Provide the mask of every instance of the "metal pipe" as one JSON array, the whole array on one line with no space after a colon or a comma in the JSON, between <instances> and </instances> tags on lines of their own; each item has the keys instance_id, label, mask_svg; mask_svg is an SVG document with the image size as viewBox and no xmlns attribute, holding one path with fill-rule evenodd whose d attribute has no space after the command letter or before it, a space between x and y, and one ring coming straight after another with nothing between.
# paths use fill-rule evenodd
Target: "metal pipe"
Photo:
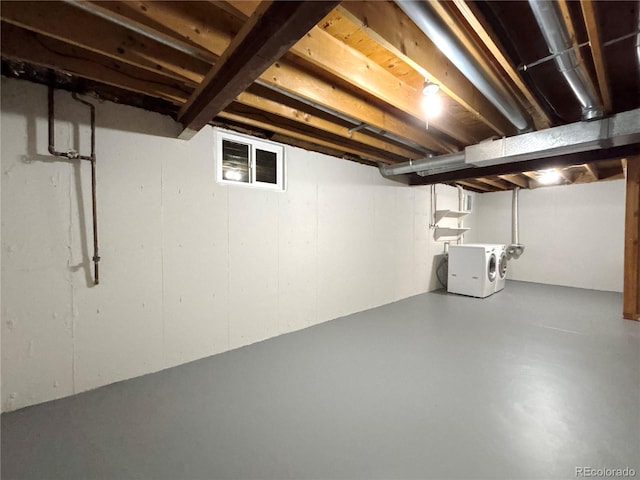
<instances>
[{"instance_id":1,"label":"metal pipe","mask_svg":"<svg viewBox=\"0 0 640 480\"><path fill-rule=\"evenodd\" d=\"M258 78L254 83L264 87L319 110L353 124L357 127L362 126L362 122L327 106L318 103L279 87L268 83ZM426 154L431 154L432 152L424 147L416 143L384 130L373 126L365 124L363 129L377 134L390 139L396 142Z\"/></svg>"},{"instance_id":2,"label":"metal pipe","mask_svg":"<svg viewBox=\"0 0 640 480\"><path fill-rule=\"evenodd\" d=\"M410 161L391 165L380 166L380 171L383 176L391 176L409 173L440 168L461 167L465 167L464 152L456 152L449 154L442 155L435 157L428 157L414 161Z\"/></svg>"},{"instance_id":3,"label":"metal pipe","mask_svg":"<svg viewBox=\"0 0 640 480\"><path fill-rule=\"evenodd\" d=\"M88 102L77 97L75 91L72 94L73 99L88 106L91 113L91 153L89 156L81 155L73 149L66 152L55 151L55 125L54 88L49 85L48 96L48 150L51 155L61 157L67 158L71 160L89 160L91 164L92 192L92 212L93 234L93 255L92 260L94 263L94 284L99 285L99 268L98 264L100 260L98 245L97 203L96 192L97 188L96 177L95 131L96 133L95 120L95 106Z\"/></svg>"},{"instance_id":4,"label":"metal pipe","mask_svg":"<svg viewBox=\"0 0 640 480\"><path fill-rule=\"evenodd\" d=\"M429 7L429 2L407 1L396 0L397 4L404 12L432 41L442 52L460 71L520 132L531 130L531 121L503 85L493 80L480 64L469 53L462 43L435 12Z\"/></svg>"},{"instance_id":5,"label":"metal pipe","mask_svg":"<svg viewBox=\"0 0 640 480\"><path fill-rule=\"evenodd\" d=\"M556 55L554 59L558 69L569 85L581 106L583 121L602 117L604 113L602 102L592 82L580 56L573 47L573 41L570 36L567 26L555 3L544 0L529 0L530 6L549 49L550 53Z\"/></svg>"},{"instance_id":6,"label":"metal pipe","mask_svg":"<svg viewBox=\"0 0 640 480\"><path fill-rule=\"evenodd\" d=\"M202 48L191 45L185 42L180 41L167 35L160 33L156 30L134 21L124 16L89 2L73 0L62 0L73 6L81 9L89 13L139 34L164 45L199 59L208 63L212 63L216 61L216 56L210 52Z\"/></svg>"},{"instance_id":7,"label":"metal pipe","mask_svg":"<svg viewBox=\"0 0 640 480\"><path fill-rule=\"evenodd\" d=\"M560 156L606 148L635 144L640 142L640 108L589 122L582 121L560 126L468 146L461 152L385 166L379 165L381 175L386 176L413 173L426 177L439 173L451 172L462 169L495 165Z\"/></svg>"},{"instance_id":8,"label":"metal pipe","mask_svg":"<svg viewBox=\"0 0 640 480\"><path fill-rule=\"evenodd\" d=\"M521 187L517 186L513 188L512 199L512 245L519 245L519 216L518 207L519 209L518 200L518 196L520 188Z\"/></svg>"},{"instance_id":9,"label":"metal pipe","mask_svg":"<svg viewBox=\"0 0 640 480\"><path fill-rule=\"evenodd\" d=\"M97 188L96 175L95 135L96 131L95 122L95 106L89 102L86 101L79 98L74 91L71 96L77 101L89 107L90 109L91 135L91 166L92 200L93 238L93 248L94 250L92 260L94 263L94 284L99 285L99 263L100 259L99 254L97 221L97 196L96 192Z\"/></svg>"},{"instance_id":10,"label":"metal pipe","mask_svg":"<svg viewBox=\"0 0 640 480\"><path fill-rule=\"evenodd\" d=\"M520 186L515 186L512 192L512 243L507 248L507 253L510 258L518 258L524 251L525 246L521 244L519 240L519 196Z\"/></svg>"}]
</instances>

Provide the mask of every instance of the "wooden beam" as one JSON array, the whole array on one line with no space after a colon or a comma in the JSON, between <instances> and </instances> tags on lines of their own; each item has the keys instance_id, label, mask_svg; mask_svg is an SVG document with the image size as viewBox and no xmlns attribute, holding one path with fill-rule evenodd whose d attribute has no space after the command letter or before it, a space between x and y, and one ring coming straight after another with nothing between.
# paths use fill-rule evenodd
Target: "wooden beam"
<instances>
[{"instance_id":1,"label":"wooden beam","mask_svg":"<svg viewBox=\"0 0 640 480\"><path fill-rule=\"evenodd\" d=\"M0 12L0 17L6 22L70 44L123 62L177 80L198 83L209 69L209 65L205 62L136 33L125 28L103 20L70 5L60 2L22 1L3 3Z\"/></svg>"},{"instance_id":2,"label":"wooden beam","mask_svg":"<svg viewBox=\"0 0 640 480\"><path fill-rule=\"evenodd\" d=\"M535 122L538 129L548 128L551 124L551 120L548 114L542 107L517 71L503 52L501 47L495 41L496 36L487 24L482 18L479 12L473 3L467 0L453 0L453 3L485 47L491 54L519 92L521 93L528 104L528 110Z\"/></svg>"},{"instance_id":3,"label":"wooden beam","mask_svg":"<svg viewBox=\"0 0 640 480\"><path fill-rule=\"evenodd\" d=\"M159 74L139 69L126 64L120 64L108 57L47 37L37 34L3 22L1 29L1 46L3 56L62 71L80 77L132 91L137 92L167 100L177 105L184 103L194 88L176 81Z\"/></svg>"},{"instance_id":4,"label":"wooden beam","mask_svg":"<svg viewBox=\"0 0 640 480\"><path fill-rule=\"evenodd\" d=\"M498 175L498 177L516 186L527 189L529 188L529 180L521 175L517 174L506 174L504 175Z\"/></svg>"},{"instance_id":5,"label":"wooden beam","mask_svg":"<svg viewBox=\"0 0 640 480\"><path fill-rule=\"evenodd\" d=\"M421 104L423 99L422 82L418 85L411 85L398 78L381 66L320 28L316 27L300 39L291 49L292 53L348 83L355 88L361 90L386 103L426 123L426 116ZM464 144L474 144L481 140L463 124L447 113L446 107L440 116L429 120L430 128L435 128Z\"/></svg>"},{"instance_id":6,"label":"wooden beam","mask_svg":"<svg viewBox=\"0 0 640 480\"><path fill-rule=\"evenodd\" d=\"M597 181L600 179L599 174L598 167L594 164L584 164L583 166L588 173L592 176L593 180Z\"/></svg>"},{"instance_id":7,"label":"wooden beam","mask_svg":"<svg viewBox=\"0 0 640 480\"><path fill-rule=\"evenodd\" d=\"M365 157L387 164L396 163L401 160L396 157L374 149L370 147L330 136L320 131L316 131L309 127L305 128L271 114L254 110L233 102L223 111L219 113L218 117L249 125L254 127L300 139L360 156Z\"/></svg>"},{"instance_id":8,"label":"wooden beam","mask_svg":"<svg viewBox=\"0 0 640 480\"><path fill-rule=\"evenodd\" d=\"M315 76L299 64L295 56L287 55L268 69L259 78L260 83L300 96L315 104L322 105L345 116L408 140L421 147L439 153L458 151L458 146L440 138L422 127L410 124L405 120L369 102L352 92L328 80ZM142 2L100 2L100 5L117 13L123 13L148 27L157 28L161 24L167 33L184 42L190 42L209 51L216 56L221 56L232 41L234 32L242 28L243 20L229 15L218 7L225 6L243 18L246 12L253 11L256 2L216 2L212 4L204 2L170 2L144 1Z\"/></svg>"},{"instance_id":9,"label":"wooden beam","mask_svg":"<svg viewBox=\"0 0 640 480\"><path fill-rule=\"evenodd\" d=\"M511 189L510 185L506 182L500 180L487 178L483 177L479 177L474 179L477 183L478 182L495 187L495 189L503 191Z\"/></svg>"},{"instance_id":10,"label":"wooden beam","mask_svg":"<svg viewBox=\"0 0 640 480\"><path fill-rule=\"evenodd\" d=\"M580 0L580 3L589 41L599 87L605 110L606 113L610 113L612 109L611 91L609 87L604 61L604 57L599 29L595 11L595 5L593 0Z\"/></svg>"},{"instance_id":11,"label":"wooden beam","mask_svg":"<svg viewBox=\"0 0 640 480\"><path fill-rule=\"evenodd\" d=\"M364 130L349 132L355 125L346 125L346 122L337 123L316 114L309 113L304 109L305 105L288 106L287 100L292 103L290 99L279 98L275 100L268 97L274 93L263 87L254 86L237 96L237 102L287 119L328 133L342 137L347 140L356 142L408 159L417 159L425 157L425 153L384 140L376 135L369 134Z\"/></svg>"},{"instance_id":12,"label":"wooden beam","mask_svg":"<svg viewBox=\"0 0 640 480\"><path fill-rule=\"evenodd\" d=\"M624 277L623 298L623 315L625 319L634 320L640 320L640 156L628 158L627 165L626 198L625 227Z\"/></svg>"},{"instance_id":13,"label":"wooden beam","mask_svg":"<svg viewBox=\"0 0 640 480\"><path fill-rule=\"evenodd\" d=\"M454 183L456 183L470 188L475 191L484 192L492 192L496 190L489 186L483 184L471 179L466 180L459 180Z\"/></svg>"},{"instance_id":14,"label":"wooden beam","mask_svg":"<svg viewBox=\"0 0 640 480\"><path fill-rule=\"evenodd\" d=\"M265 70L279 59L286 51L323 17L340 2L334 1L316 1L312 2L298 1L283 2L275 1L264 1L257 9L231 43L225 52L205 78L184 107L180 111L178 117L185 128L182 136L191 136L205 125L222 110L233 101L235 97L257 79Z\"/></svg>"},{"instance_id":15,"label":"wooden beam","mask_svg":"<svg viewBox=\"0 0 640 480\"><path fill-rule=\"evenodd\" d=\"M392 2L380 1L359 1L357 2L343 2L337 10L361 28L370 37L405 62L426 78L430 79L441 86L442 91L484 123L501 135L515 134L515 129L505 118L475 87L468 79L462 75L440 51L434 43Z\"/></svg>"}]
</instances>

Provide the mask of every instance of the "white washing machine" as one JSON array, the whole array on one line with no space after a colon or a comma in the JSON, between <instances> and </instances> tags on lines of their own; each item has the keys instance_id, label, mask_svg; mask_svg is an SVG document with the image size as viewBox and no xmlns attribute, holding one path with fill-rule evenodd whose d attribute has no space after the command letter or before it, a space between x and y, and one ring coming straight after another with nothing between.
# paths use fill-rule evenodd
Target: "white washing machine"
<instances>
[{"instance_id":1,"label":"white washing machine","mask_svg":"<svg viewBox=\"0 0 640 480\"><path fill-rule=\"evenodd\" d=\"M496 292L503 290L506 284L507 264L506 245L495 245L496 249L496 255L498 263L498 273L496 278L495 287Z\"/></svg>"},{"instance_id":2,"label":"white washing machine","mask_svg":"<svg viewBox=\"0 0 640 480\"><path fill-rule=\"evenodd\" d=\"M470 296L484 298L496 292L496 282L499 275L498 271L499 253L497 245L483 244L466 244L462 245L453 245L449 246L448 263L448 281L447 288L448 292Z\"/></svg>"}]
</instances>

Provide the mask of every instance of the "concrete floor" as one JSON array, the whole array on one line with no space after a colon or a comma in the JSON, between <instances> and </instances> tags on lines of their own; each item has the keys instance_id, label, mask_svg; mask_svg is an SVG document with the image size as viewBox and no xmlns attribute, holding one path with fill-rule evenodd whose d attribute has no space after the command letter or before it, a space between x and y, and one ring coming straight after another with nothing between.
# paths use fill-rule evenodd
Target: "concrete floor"
<instances>
[{"instance_id":1,"label":"concrete floor","mask_svg":"<svg viewBox=\"0 0 640 480\"><path fill-rule=\"evenodd\" d=\"M179 367L2 416L2 479L266 479L553 478L575 478L575 467L633 468L640 477L640 323L621 320L621 294L511 282L503 292L483 300L449 295L435 291Z\"/></svg>"}]
</instances>

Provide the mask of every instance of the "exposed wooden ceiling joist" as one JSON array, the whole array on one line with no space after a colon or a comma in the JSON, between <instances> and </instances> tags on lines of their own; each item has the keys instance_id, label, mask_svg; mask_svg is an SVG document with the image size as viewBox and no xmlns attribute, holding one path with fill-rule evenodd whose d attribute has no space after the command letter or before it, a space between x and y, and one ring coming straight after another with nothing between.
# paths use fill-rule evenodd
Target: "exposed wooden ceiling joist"
<instances>
[{"instance_id":1,"label":"exposed wooden ceiling joist","mask_svg":"<svg viewBox=\"0 0 640 480\"><path fill-rule=\"evenodd\" d=\"M393 114L385 111L351 92L324 79L315 76L294 60L294 56L289 54L267 69L259 78L259 82L305 98L309 101L319 105L327 106L341 114L408 140L426 149L441 153L455 151L458 147L438 137L432 132L410 124ZM217 57L221 56L234 38L234 32L241 28L243 21L238 18L233 18L218 9L223 6L238 15L242 15L253 10L255 2L217 2L208 9L201 8L208 3L198 2L193 6L191 2L140 2L140 9L129 3L113 2L101 2L104 8L118 12L125 12L147 27L162 25L166 33L183 42L190 42L210 52Z\"/></svg>"},{"instance_id":2,"label":"exposed wooden ceiling joist","mask_svg":"<svg viewBox=\"0 0 640 480\"><path fill-rule=\"evenodd\" d=\"M100 21L93 15L67 4L56 2L23 1L19 2L4 2L0 11L0 17L6 22L111 58L123 63L166 76L178 81L198 83L209 69L209 65L203 61L107 21Z\"/></svg>"},{"instance_id":3,"label":"exposed wooden ceiling joist","mask_svg":"<svg viewBox=\"0 0 640 480\"><path fill-rule=\"evenodd\" d=\"M268 68L339 2L335 1L292 2L264 1L236 36L220 58L179 112L178 118L185 128L184 134L188 135L198 131L231 102L236 96L250 85Z\"/></svg>"},{"instance_id":4,"label":"exposed wooden ceiling joist","mask_svg":"<svg viewBox=\"0 0 640 480\"><path fill-rule=\"evenodd\" d=\"M467 0L453 0L452 3L462 16L463 16L484 46L488 50L518 91L526 100L525 105L529 113L533 118L538 128L548 128L551 124L551 120L548 114L542 107L537 100L529 87L520 76L503 51L502 47L496 42L494 33L490 31L490 27L481 18L481 16L474 4Z\"/></svg>"},{"instance_id":5,"label":"exposed wooden ceiling joist","mask_svg":"<svg viewBox=\"0 0 640 480\"><path fill-rule=\"evenodd\" d=\"M505 174L503 175L498 175L498 177L514 185L519 187L529 189L529 183L528 179L521 175L517 174Z\"/></svg>"},{"instance_id":6,"label":"exposed wooden ceiling joist","mask_svg":"<svg viewBox=\"0 0 640 480\"><path fill-rule=\"evenodd\" d=\"M426 77L439 84L445 93L500 135L515 133L514 128L484 96L462 75L418 27L393 3L376 1L343 2L337 10L348 17L359 26L373 39L381 44Z\"/></svg>"},{"instance_id":7,"label":"exposed wooden ceiling joist","mask_svg":"<svg viewBox=\"0 0 640 480\"><path fill-rule=\"evenodd\" d=\"M609 86L604 61L603 49L593 0L580 0L580 3L586 28L598 82L598 86L600 91L606 113L611 112L612 108L611 92Z\"/></svg>"}]
</instances>

